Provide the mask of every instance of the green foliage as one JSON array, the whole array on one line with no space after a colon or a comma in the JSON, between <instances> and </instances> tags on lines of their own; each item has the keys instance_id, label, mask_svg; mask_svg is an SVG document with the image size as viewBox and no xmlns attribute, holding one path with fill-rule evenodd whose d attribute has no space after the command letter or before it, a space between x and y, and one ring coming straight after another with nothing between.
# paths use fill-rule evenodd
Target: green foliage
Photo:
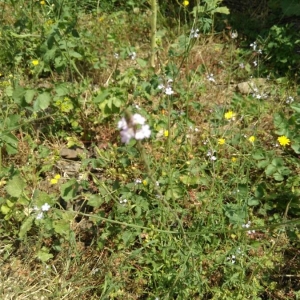
<instances>
[{"instance_id":1,"label":"green foliage","mask_svg":"<svg viewBox=\"0 0 300 300\"><path fill-rule=\"evenodd\" d=\"M293 86L267 80L246 93L230 86L251 77L261 76L261 70L267 70L267 59L284 64L280 55L258 54L250 49L241 49L235 38L226 42L220 37L207 39L204 33L213 32L215 16L228 14L228 9L219 2L206 0L190 8L174 1L179 16L190 14L194 22L170 27L160 20L160 44L156 50L156 67L149 66L148 12L145 1L61 1L30 2L22 11L15 2L11 2L12 20L8 16L0 38L3 46L1 65L0 102L2 106L0 134L1 157L0 184L1 247L6 265L12 257L32 258L26 270L41 270L39 288L36 297L107 299L247 299L260 299L281 294L289 295L298 287L291 282L285 287L273 281L289 260L284 255L290 250L293 256L299 237L299 207L300 181L298 177L300 144L299 130L300 108L297 100L289 105L282 99L295 94ZM285 34L278 26L264 51L279 49L282 42L290 52L292 36L284 40ZM146 123L152 134L144 140L137 137ZM189 30L200 25L202 32L200 36L192 37ZM131 139L121 143L119 129L130 135ZM289 268L289 274L297 274L297 268ZM259 65L253 66L254 57ZM46 281L51 284L41 287Z\"/></svg>"}]
</instances>

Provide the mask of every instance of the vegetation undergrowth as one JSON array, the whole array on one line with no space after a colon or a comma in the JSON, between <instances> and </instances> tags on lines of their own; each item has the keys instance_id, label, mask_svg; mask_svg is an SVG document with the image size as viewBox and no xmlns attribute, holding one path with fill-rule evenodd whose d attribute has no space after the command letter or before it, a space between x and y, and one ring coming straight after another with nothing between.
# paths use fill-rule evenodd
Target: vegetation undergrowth
<instances>
[{"instance_id":1,"label":"vegetation undergrowth","mask_svg":"<svg viewBox=\"0 0 300 300\"><path fill-rule=\"evenodd\" d=\"M3 24L0 36L0 105L0 205L1 225L0 296L5 299L165 299L300 299L299 271L300 169L300 117L299 90L294 66L299 56L293 46L300 42L299 34L290 26L273 25L267 34L250 40L228 24L229 10L220 0L172 2L172 12L162 3L139 1L0 1Z\"/></svg>"}]
</instances>

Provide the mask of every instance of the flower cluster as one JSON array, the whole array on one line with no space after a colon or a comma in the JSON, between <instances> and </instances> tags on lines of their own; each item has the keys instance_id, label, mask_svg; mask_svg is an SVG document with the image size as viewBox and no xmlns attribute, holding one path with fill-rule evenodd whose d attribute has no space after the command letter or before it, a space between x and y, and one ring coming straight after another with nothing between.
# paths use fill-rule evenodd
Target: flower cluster
<instances>
[{"instance_id":1,"label":"flower cluster","mask_svg":"<svg viewBox=\"0 0 300 300\"><path fill-rule=\"evenodd\" d=\"M192 29L190 34L190 38L198 38L199 36L199 29Z\"/></svg>"},{"instance_id":2,"label":"flower cluster","mask_svg":"<svg viewBox=\"0 0 300 300\"><path fill-rule=\"evenodd\" d=\"M34 209L37 213L36 219L39 220L41 220L43 218L44 214L44 212L46 212L50 209L50 205L47 203L44 204L40 207L42 208L37 208L39 207L35 206Z\"/></svg>"},{"instance_id":3,"label":"flower cluster","mask_svg":"<svg viewBox=\"0 0 300 300\"><path fill-rule=\"evenodd\" d=\"M213 161L217 160L217 157L214 155L215 151L216 150L211 150L210 152L210 149L207 153L207 155L211 161Z\"/></svg>"},{"instance_id":4,"label":"flower cluster","mask_svg":"<svg viewBox=\"0 0 300 300\"><path fill-rule=\"evenodd\" d=\"M235 120L236 116L236 112L235 114L233 111L229 111L224 114L225 119L230 120Z\"/></svg>"},{"instance_id":5,"label":"flower cluster","mask_svg":"<svg viewBox=\"0 0 300 300\"><path fill-rule=\"evenodd\" d=\"M123 117L118 123L118 129L122 130L120 131L121 136L121 140L123 143L127 143L133 138L137 140L141 140L145 138L149 138L151 134L151 131L149 125L145 124L145 118L139 114L134 114L127 120Z\"/></svg>"},{"instance_id":6,"label":"flower cluster","mask_svg":"<svg viewBox=\"0 0 300 300\"><path fill-rule=\"evenodd\" d=\"M249 221L245 224L242 224L242 227L245 228L249 229L251 225L251 221ZM248 230L247 233L250 234L255 233L255 230Z\"/></svg>"},{"instance_id":7,"label":"flower cluster","mask_svg":"<svg viewBox=\"0 0 300 300\"><path fill-rule=\"evenodd\" d=\"M172 79L168 79L167 81L167 85L165 86L164 84L160 84L158 85L158 89L163 90L164 90L164 91L166 95L170 95L174 94L174 92L171 86L171 85L173 81Z\"/></svg>"}]
</instances>

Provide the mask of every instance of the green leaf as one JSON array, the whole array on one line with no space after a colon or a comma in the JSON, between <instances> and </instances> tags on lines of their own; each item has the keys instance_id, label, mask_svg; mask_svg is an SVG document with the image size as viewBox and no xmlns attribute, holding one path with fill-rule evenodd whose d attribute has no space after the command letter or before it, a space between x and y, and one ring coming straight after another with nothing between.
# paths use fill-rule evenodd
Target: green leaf
<instances>
[{"instance_id":1,"label":"green leaf","mask_svg":"<svg viewBox=\"0 0 300 300\"><path fill-rule=\"evenodd\" d=\"M259 205L260 201L259 203L259 200L253 198L249 198L251 199L248 199L247 204L248 202L248 206L255 206Z\"/></svg>"},{"instance_id":2,"label":"green leaf","mask_svg":"<svg viewBox=\"0 0 300 300\"><path fill-rule=\"evenodd\" d=\"M25 99L26 103L30 104L32 101L35 95L36 91L31 89L30 90L26 90L25 95Z\"/></svg>"},{"instance_id":3,"label":"green leaf","mask_svg":"<svg viewBox=\"0 0 300 300\"><path fill-rule=\"evenodd\" d=\"M66 237L69 237L70 231L70 222L67 220L61 219L63 220L55 220L53 223L53 227L56 233L60 234Z\"/></svg>"},{"instance_id":4,"label":"green leaf","mask_svg":"<svg viewBox=\"0 0 300 300\"><path fill-rule=\"evenodd\" d=\"M208 184L208 180L206 178L198 176L182 175L181 177L180 175L180 180L183 184L188 185L199 185L199 184L207 186Z\"/></svg>"},{"instance_id":5,"label":"green leaf","mask_svg":"<svg viewBox=\"0 0 300 300\"><path fill-rule=\"evenodd\" d=\"M103 196L97 195L92 195L88 200L88 205L92 206L93 207L98 208L103 204L105 199L104 198Z\"/></svg>"},{"instance_id":6,"label":"green leaf","mask_svg":"<svg viewBox=\"0 0 300 300\"><path fill-rule=\"evenodd\" d=\"M8 154L10 155L18 153L18 139L11 133L7 133L0 136L0 137L5 143L5 147Z\"/></svg>"},{"instance_id":7,"label":"green leaf","mask_svg":"<svg viewBox=\"0 0 300 300\"><path fill-rule=\"evenodd\" d=\"M18 176L15 176L10 180L6 186L6 190L9 195L16 198L20 197L22 193L25 186L25 183L21 177L17 175Z\"/></svg>"},{"instance_id":8,"label":"green leaf","mask_svg":"<svg viewBox=\"0 0 300 300\"><path fill-rule=\"evenodd\" d=\"M147 61L143 59L137 58L136 60L139 65L139 66L143 68L147 66Z\"/></svg>"},{"instance_id":9,"label":"green leaf","mask_svg":"<svg viewBox=\"0 0 300 300\"><path fill-rule=\"evenodd\" d=\"M230 14L230 12L228 8L224 6L225 7L218 7L213 10L213 13L215 13L228 14L226 15Z\"/></svg>"},{"instance_id":10,"label":"green leaf","mask_svg":"<svg viewBox=\"0 0 300 300\"><path fill-rule=\"evenodd\" d=\"M252 155L252 157L256 160L261 160L265 158L265 153L261 150L256 150Z\"/></svg>"},{"instance_id":11,"label":"green leaf","mask_svg":"<svg viewBox=\"0 0 300 300\"><path fill-rule=\"evenodd\" d=\"M277 171L277 167L271 164L269 164L265 171L266 175L268 176L272 175Z\"/></svg>"},{"instance_id":12,"label":"green leaf","mask_svg":"<svg viewBox=\"0 0 300 300\"><path fill-rule=\"evenodd\" d=\"M29 217L24 221L23 222L20 229L19 233L19 237L22 239L31 228L33 223L34 217L35 216L31 216Z\"/></svg>"},{"instance_id":13,"label":"green leaf","mask_svg":"<svg viewBox=\"0 0 300 300\"><path fill-rule=\"evenodd\" d=\"M298 113L300 113L300 103L294 103L290 105L292 109Z\"/></svg>"},{"instance_id":14,"label":"green leaf","mask_svg":"<svg viewBox=\"0 0 300 300\"><path fill-rule=\"evenodd\" d=\"M21 105L23 101L25 93L26 93L26 91L23 87L19 86L17 86L13 92L12 97L15 103Z\"/></svg>"},{"instance_id":15,"label":"green leaf","mask_svg":"<svg viewBox=\"0 0 300 300\"><path fill-rule=\"evenodd\" d=\"M47 262L49 259L53 258L53 255L49 253L49 249L45 247L42 247L42 249L38 251L37 255L36 256L37 258L43 262Z\"/></svg>"},{"instance_id":16,"label":"green leaf","mask_svg":"<svg viewBox=\"0 0 300 300\"><path fill-rule=\"evenodd\" d=\"M284 179L284 177L279 173L277 172L273 174L273 178L277 181L283 181Z\"/></svg>"},{"instance_id":17,"label":"green leaf","mask_svg":"<svg viewBox=\"0 0 300 300\"><path fill-rule=\"evenodd\" d=\"M269 164L269 160L262 160L257 163L258 168L266 168Z\"/></svg>"},{"instance_id":18,"label":"green leaf","mask_svg":"<svg viewBox=\"0 0 300 300\"><path fill-rule=\"evenodd\" d=\"M282 158L276 158L272 160L271 164L276 167L280 167L284 165L284 162Z\"/></svg>"},{"instance_id":19,"label":"green leaf","mask_svg":"<svg viewBox=\"0 0 300 300\"><path fill-rule=\"evenodd\" d=\"M73 50L69 50L68 53L70 56L70 57L77 58L82 58L82 55L77 52Z\"/></svg>"},{"instance_id":20,"label":"green leaf","mask_svg":"<svg viewBox=\"0 0 300 300\"><path fill-rule=\"evenodd\" d=\"M44 93L38 95L37 99L36 100L33 105L34 111L44 110L49 106L51 98L49 93L48 92L44 92Z\"/></svg>"},{"instance_id":21,"label":"green leaf","mask_svg":"<svg viewBox=\"0 0 300 300\"><path fill-rule=\"evenodd\" d=\"M61 188L61 196L65 201L69 201L73 199L74 199L77 194L78 188L79 186L76 180L77 179L72 179L62 185Z\"/></svg>"},{"instance_id":22,"label":"green leaf","mask_svg":"<svg viewBox=\"0 0 300 300\"><path fill-rule=\"evenodd\" d=\"M1 212L5 215L7 215L11 210L11 208L6 205L3 204L1 207Z\"/></svg>"}]
</instances>

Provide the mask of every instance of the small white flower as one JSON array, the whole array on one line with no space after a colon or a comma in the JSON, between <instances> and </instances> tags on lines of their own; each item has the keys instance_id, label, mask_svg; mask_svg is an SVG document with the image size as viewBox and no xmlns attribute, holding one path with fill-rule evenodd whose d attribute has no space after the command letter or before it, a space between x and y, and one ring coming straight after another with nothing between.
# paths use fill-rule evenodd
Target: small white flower
<instances>
[{"instance_id":1,"label":"small white flower","mask_svg":"<svg viewBox=\"0 0 300 300\"><path fill-rule=\"evenodd\" d=\"M199 29L194 29L196 30L192 29L190 34L190 38L198 38L199 36Z\"/></svg>"},{"instance_id":2,"label":"small white flower","mask_svg":"<svg viewBox=\"0 0 300 300\"><path fill-rule=\"evenodd\" d=\"M135 60L137 55L136 52L131 52L129 55L129 57L133 60Z\"/></svg>"},{"instance_id":3,"label":"small white flower","mask_svg":"<svg viewBox=\"0 0 300 300\"><path fill-rule=\"evenodd\" d=\"M250 47L254 50L252 51L256 51L257 45L257 44L258 43L254 42L250 44Z\"/></svg>"},{"instance_id":4,"label":"small white flower","mask_svg":"<svg viewBox=\"0 0 300 300\"><path fill-rule=\"evenodd\" d=\"M214 80L214 75L213 74L209 74L207 77L208 80L212 82L216 83L215 78Z\"/></svg>"},{"instance_id":5,"label":"small white flower","mask_svg":"<svg viewBox=\"0 0 300 300\"><path fill-rule=\"evenodd\" d=\"M118 53L114 53L114 55L115 59L119 59L119 54Z\"/></svg>"},{"instance_id":6,"label":"small white flower","mask_svg":"<svg viewBox=\"0 0 300 300\"><path fill-rule=\"evenodd\" d=\"M46 203L42 205L41 210L44 211L48 211L50 209L50 205L47 203Z\"/></svg>"},{"instance_id":7,"label":"small white flower","mask_svg":"<svg viewBox=\"0 0 300 300\"><path fill-rule=\"evenodd\" d=\"M294 102L294 98L291 96L289 96L286 101L287 104L291 104L290 103Z\"/></svg>"},{"instance_id":8,"label":"small white flower","mask_svg":"<svg viewBox=\"0 0 300 300\"><path fill-rule=\"evenodd\" d=\"M260 48L257 52L258 54L262 54L262 50Z\"/></svg>"},{"instance_id":9,"label":"small white flower","mask_svg":"<svg viewBox=\"0 0 300 300\"><path fill-rule=\"evenodd\" d=\"M167 87L165 90L165 94L167 95L171 95L175 93L174 92L171 87Z\"/></svg>"},{"instance_id":10,"label":"small white flower","mask_svg":"<svg viewBox=\"0 0 300 300\"><path fill-rule=\"evenodd\" d=\"M173 83L173 79L169 78L167 81L168 85L169 84Z\"/></svg>"},{"instance_id":11,"label":"small white flower","mask_svg":"<svg viewBox=\"0 0 300 300\"><path fill-rule=\"evenodd\" d=\"M142 180L138 178L138 179L135 180L135 184L138 184L142 183Z\"/></svg>"},{"instance_id":12,"label":"small white flower","mask_svg":"<svg viewBox=\"0 0 300 300\"><path fill-rule=\"evenodd\" d=\"M134 105L134 106L137 110L141 110L140 106L137 104Z\"/></svg>"},{"instance_id":13,"label":"small white flower","mask_svg":"<svg viewBox=\"0 0 300 300\"><path fill-rule=\"evenodd\" d=\"M135 135L135 139L140 140L144 139L145 138L149 138L151 135L151 131L149 125L143 125L141 128L136 131Z\"/></svg>"},{"instance_id":14,"label":"small white flower","mask_svg":"<svg viewBox=\"0 0 300 300\"><path fill-rule=\"evenodd\" d=\"M122 118L118 123L118 129L126 130L128 127L128 125L126 120L123 116Z\"/></svg>"},{"instance_id":15,"label":"small white flower","mask_svg":"<svg viewBox=\"0 0 300 300\"><path fill-rule=\"evenodd\" d=\"M132 117L132 124L137 125L144 125L146 120L144 117L139 114L134 114Z\"/></svg>"},{"instance_id":16,"label":"small white flower","mask_svg":"<svg viewBox=\"0 0 300 300\"><path fill-rule=\"evenodd\" d=\"M39 213L38 214L36 217L36 220L41 220L43 217L43 212L41 212Z\"/></svg>"},{"instance_id":17,"label":"small white flower","mask_svg":"<svg viewBox=\"0 0 300 300\"><path fill-rule=\"evenodd\" d=\"M253 63L254 67L257 67L258 64L257 61L254 61Z\"/></svg>"},{"instance_id":18,"label":"small white flower","mask_svg":"<svg viewBox=\"0 0 300 300\"><path fill-rule=\"evenodd\" d=\"M240 68L244 69L245 67L244 63L240 63L239 66Z\"/></svg>"},{"instance_id":19,"label":"small white flower","mask_svg":"<svg viewBox=\"0 0 300 300\"><path fill-rule=\"evenodd\" d=\"M165 88L163 84L159 84L158 86L158 90L159 88L160 90Z\"/></svg>"},{"instance_id":20,"label":"small white flower","mask_svg":"<svg viewBox=\"0 0 300 300\"><path fill-rule=\"evenodd\" d=\"M124 129L120 132L121 138L121 142L123 143L127 143L125 144L129 143L129 141L133 138L134 138L135 135L134 130L133 128L126 128L128 129Z\"/></svg>"},{"instance_id":21,"label":"small white flower","mask_svg":"<svg viewBox=\"0 0 300 300\"><path fill-rule=\"evenodd\" d=\"M238 36L238 34L236 30L235 30L231 32L231 37L232 39L236 39Z\"/></svg>"}]
</instances>

